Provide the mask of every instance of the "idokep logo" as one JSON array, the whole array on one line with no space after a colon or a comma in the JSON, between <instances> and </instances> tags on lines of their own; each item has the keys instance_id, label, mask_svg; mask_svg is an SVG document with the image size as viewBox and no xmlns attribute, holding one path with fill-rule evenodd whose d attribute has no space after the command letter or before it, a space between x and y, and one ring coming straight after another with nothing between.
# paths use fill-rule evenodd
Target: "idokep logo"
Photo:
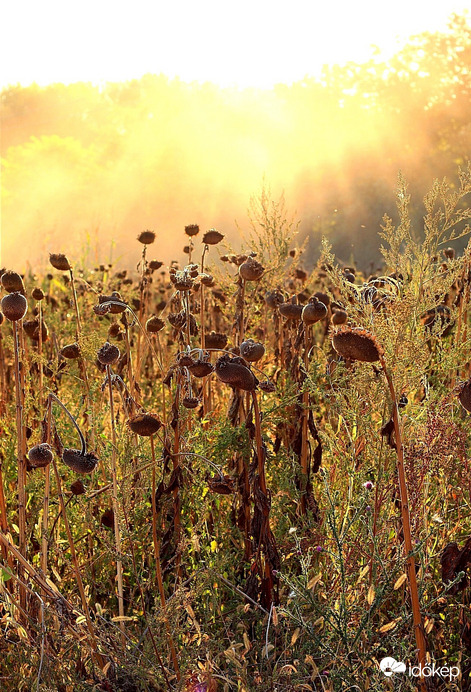
<instances>
[{"instance_id":1,"label":"idokep logo","mask_svg":"<svg viewBox=\"0 0 471 692\"><path fill-rule=\"evenodd\" d=\"M427 678L435 676L438 676L446 680L452 681L459 677L460 673L459 667L455 666L448 666L436 667L435 663L428 664L422 667L422 665L412 666L409 664L408 669L403 661L397 661L392 657L386 657L381 660L380 667L385 676L389 677L396 673L406 673L411 677L423 677Z\"/></svg>"},{"instance_id":2,"label":"idokep logo","mask_svg":"<svg viewBox=\"0 0 471 692\"><path fill-rule=\"evenodd\" d=\"M394 672L395 673L402 673L406 671L406 666L404 662L399 662L391 657L387 657L382 659L380 663L380 667L383 673L388 677L392 676Z\"/></svg>"}]
</instances>

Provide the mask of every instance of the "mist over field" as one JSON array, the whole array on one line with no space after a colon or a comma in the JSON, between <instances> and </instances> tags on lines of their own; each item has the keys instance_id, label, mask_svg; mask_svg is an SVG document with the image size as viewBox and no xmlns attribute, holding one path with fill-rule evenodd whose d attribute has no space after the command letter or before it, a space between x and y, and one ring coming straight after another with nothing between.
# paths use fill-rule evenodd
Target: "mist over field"
<instances>
[{"instance_id":1,"label":"mist over field","mask_svg":"<svg viewBox=\"0 0 471 692\"><path fill-rule=\"evenodd\" d=\"M309 233L308 262L316 261L321 234L328 234L339 256L347 261L353 255L362 267L379 258L378 230L384 213L395 215L395 188L399 170L406 178L412 195L414 218L420 231L421 199L437 176L455 180L471 149L469 115L471 48L471 28L465 19L454 16L451 34L422 34L386 64L373 59L366 64L326 68L321 80L307 78L290 86L280 85L270 90L220 88L211 84L189 84L160 75L147 75L138 80L98 87L85 83L5 88L2 92L2 264L24 270L28 264L44 264L50 251L66 251L86 263L137 261L136 235L146 228L157 231L156 257L164 261L183 259L181 235L185 224L198 223L204 230L216 226L237 249L240 230L248 226L247 208L266 183L275 199L284 193L287 209L300 223L301 238Z\"/></svg>"}]
</instances>

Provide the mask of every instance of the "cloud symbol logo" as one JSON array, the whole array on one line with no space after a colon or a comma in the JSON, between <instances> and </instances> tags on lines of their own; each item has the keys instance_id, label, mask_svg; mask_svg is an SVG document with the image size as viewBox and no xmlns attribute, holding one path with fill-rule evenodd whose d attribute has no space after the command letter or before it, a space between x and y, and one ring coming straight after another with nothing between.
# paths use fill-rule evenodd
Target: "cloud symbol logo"
<instances>
[{"instance_id":1,"label":"cloud symbol logo","mask_svg":"<svg viewBox=\"0 0 471 692\"><path fill-rule=\"evenodd\" d=\"M387 657L382 659L380 663L380 668L384 674L388 677L392 676L394 672L395 673L402 673L406 671L406 666L404 662L399 662L391 657Z\"/></svg>"}]
</instances>

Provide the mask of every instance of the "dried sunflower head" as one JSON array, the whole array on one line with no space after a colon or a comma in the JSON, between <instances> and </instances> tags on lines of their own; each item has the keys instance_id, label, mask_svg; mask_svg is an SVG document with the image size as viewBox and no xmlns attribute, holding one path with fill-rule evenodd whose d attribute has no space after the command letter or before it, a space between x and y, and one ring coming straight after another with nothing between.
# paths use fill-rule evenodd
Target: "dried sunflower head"
<instances>
[{"instance_id":1,"label":"dried sunflower head","mask_svg":"<svg viewBox=\"0 0 471 692\"><path fill-rule=\"evenodd\" d=\"M360 328L346 326L342 326L333 330L332 335L332 344L336 352L344 358L351 360L357 360L363 362L373 362L378 361L383 353L383 350L376 338L371 332Z\"/></svg>"}]
</instances>

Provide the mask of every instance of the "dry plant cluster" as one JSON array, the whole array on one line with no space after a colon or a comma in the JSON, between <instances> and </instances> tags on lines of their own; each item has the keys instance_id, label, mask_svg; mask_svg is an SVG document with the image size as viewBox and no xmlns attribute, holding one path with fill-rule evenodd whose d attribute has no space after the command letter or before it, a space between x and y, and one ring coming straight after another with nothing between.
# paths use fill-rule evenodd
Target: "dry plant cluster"
<instances>
[{"instance_id":1,"label":"dry plant cluster","mask_svg":"<svg viewBox=\"0 0 471 692\"><path fill-rule=\"evenodd\" d=\"M471 170L466 170L455 185L437 181L425 199L424 228L411 228L409 194L402 178L398 186L398 223L385 216L382 229L384 265L369 275L337 263L326 242L317 266L309 273L303 266L303 247L296 246L297 225L287 218L282 201L273 203L265 191L253 207L252 229L239 254L232 251L215 228L203 233L196 224L185 226L187 264L165 267L158 259L159 235L147 229L138 235L143 253L137 269L80 268L65 246L50 256L50 274L1 269L0 358L0 686L2 690L184 690L196 692L223 690L393 690L378 665L385 656L415 663L460 666L460 680L401 678L401 689L470 689L471 621L467 570L471 559L469 421L471 408L470 335L471 244L458 254L450 244L468 234L466 199L471 192Z\"/></svg>"}]
</instances>

